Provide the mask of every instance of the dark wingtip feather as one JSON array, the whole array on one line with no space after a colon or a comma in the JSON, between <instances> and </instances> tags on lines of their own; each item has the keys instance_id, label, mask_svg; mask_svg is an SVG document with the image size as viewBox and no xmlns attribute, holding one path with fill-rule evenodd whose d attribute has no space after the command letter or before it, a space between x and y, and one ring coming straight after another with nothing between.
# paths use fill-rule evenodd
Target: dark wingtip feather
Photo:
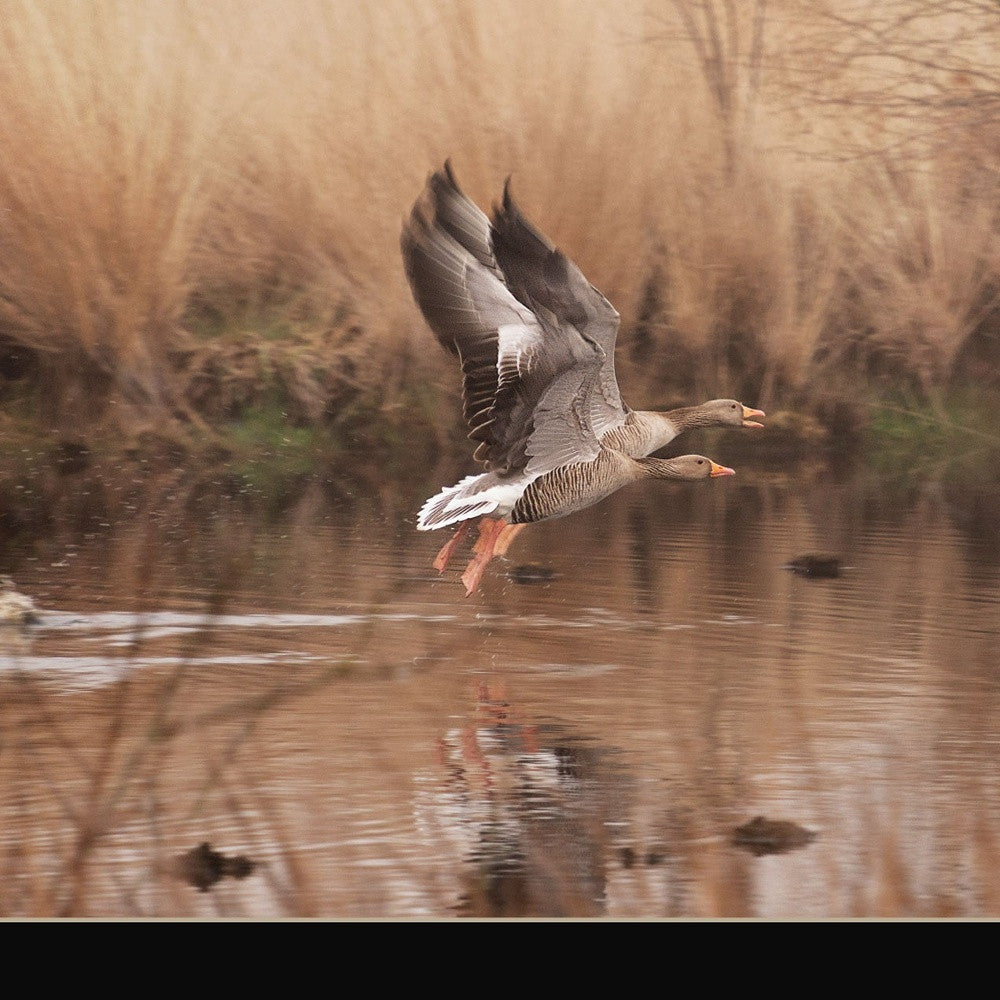
<instances>
[{"instance_id":1,"label":"dark wingtip feather","mask_svg":"<svg viewBox=\"0 0 1000 1000\"><path fill-rule=\"evenodd\" d=\"M429 237L431 227L419 200L413 208L408 216L404 216L401 229L400 244L404 265L409 276L411 272L415 254L420 251L422 242L426 241Z\"/></svg>"},{"instance_id":2,"label":"dark wingtip feather","mask_svg":"<svg viewBox=\"0 0 1000 1000\"><path fill-rule=\"evenodd\" d=\"M440 169L433 172L430 177L428 187L433 193L435 198L441 198L442 189L447 190L449 194L464 198L464 192L459 184L450 158L447 158Z\"/></svg>"},{"instance_id":3,"label":"dark wingtip feather","mask_svg":"<svg viewBox=\"0 0 1000 1000\"><path fill-rule=\"evenodd\" d=\"M511 190L512 180L512 175L508 175L505 181L501 203L492 205L492 220L493 226L509 230L516 221L524 220L524 216L514 198Z\"/></svg>"}]
</instances>

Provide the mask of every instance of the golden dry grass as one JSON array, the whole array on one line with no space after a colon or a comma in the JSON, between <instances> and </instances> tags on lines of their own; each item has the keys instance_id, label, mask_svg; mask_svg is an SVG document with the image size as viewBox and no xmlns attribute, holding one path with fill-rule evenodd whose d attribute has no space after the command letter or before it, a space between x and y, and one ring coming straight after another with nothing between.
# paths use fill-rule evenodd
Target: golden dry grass
<instances>
[{"instance_id":1,"label":"golden dry grass","mask_svg":"<svg viewBox=\"0 0 1000 1000\"><path fill-rule=\"evenodd\" d=\"M443 372L410 297L398 258L398 228L429 170L450 156L470 195L487 205L510 173L522 204L618 306L624 317L622 363L634 395L679 388L702 394L739 392L764 405L817 379L817 359L850 366L862 355L887 355L928 385L940 384L969 333L994 309L1000 264L996 207L997 155L971 126L942 153L930 142L900 160L852 155L877 148L880 115L859 101L838 104L795 74L816 57L801 41L830 26L820 8L785 0L762 4L572 0L490 3L469 0L320 0L189 3L146 0L83 0L67 7L36 0L10 0L0 29L0 348L29 352L45 389L32 402L65 423L97 415L108 400L157 410L176 401L169 354L205 315L226 327L278 315L355 358L361 379L386 391ZM719 77L699 57L689 32L708 38L721 27ZM963 75L953 89L980 92L980 82ZM831 87L853 71L848 65L831 74ZM633 343L638 323L646 349Z\"/></svg>"}]
</instances>

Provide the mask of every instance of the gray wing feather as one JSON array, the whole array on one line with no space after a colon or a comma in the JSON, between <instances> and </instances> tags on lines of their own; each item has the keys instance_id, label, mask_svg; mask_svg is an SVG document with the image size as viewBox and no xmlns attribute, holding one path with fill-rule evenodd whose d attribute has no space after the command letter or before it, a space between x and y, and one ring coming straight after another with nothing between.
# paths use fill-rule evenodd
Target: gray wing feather
<instances>
[{"instance_id":1,"label":"gray wing feather","mask_svg":"<svg viewBox=\"0 0 1000 1000\"><path fill-rule=\"evenodd\" d=\"M618 315L593 288L587 302L604 302L605 312L543 294L535 300L517 295L497 254L497 228L461 191L448 164L433 174L402 230L401 245L406 274L418 306L441 345L462 359L464 411L471 438L479 443L474 456L501 477L526 471L535 476L563 465L593 459L600 451L594 415L603 411L594 398L602 398L603 372L608 368L607 353L599 337L609 338L600 321L611 322L610 343L613 352ZM557 252L545 271L559 272L551 283L558 296L570 285L561 269L567 266L590 288L574 265ZM530 260L513 264L513 278L521 288ZM587 329L585 337L571 319ZM618 398L612 362L610 374Z\"/></svg>"},{"instance_id":2,"label":"gray wing feather","mask_svg":"<svg viewBox=\"0 0 1000 1000\"><path fill-rule=\"evenodd\" d=\"M620 316L604 295L592 286L577 266L528 221L512 198L509 178L504 190L503 204L494 208L492 218L493 235L492 242L493 253L507 285L517 299L540 316L546 315L557 327L571 326L601 347L604 356L599 376L590 398L592 424L598 436L624 422L628 410L622 401L614 366L614 355Z\"/></svg>"},{"instance_id":3,"label":"gray wing feather","mask_svg":"<svg viewBox=\"0 0 1000 1000\"><path fill-rule=\"evenodd\" d=\"M536 339L527 351L523 340L515 341L516 330L501 328L500 333L500 381L495 406L498 434L503 435L512 469L524 469L530 475L540 475L566 464L593 460L601 450L590 416L590 399L603 358L600 349L573 332L545 329L541 340Z\"/></svg>"},{"instance_id":4,"label":"gray wing feather","mask_svg":"<svg viewBox=\"0 0 1000 1000\"><path fill-rule=\"evenodd\" d=\"M499 386L498 357L498 328L505 327L520 331L516 338L529 342L541 336L541 328L535 316L509 293L496 268L480 259L484 247L474 239L476 211L489 229L485 216L468 201L468 211L461 206L465 196L452 187L451 176L440 171L431 176L423 199L418 201L402 230L401 247L406 274L416 301L436 338L448 351L460 357L463 374L463 412L470 429L470 438L478 442L477 458L491 468L494 460L505 450L493 427L495 402ZM472 249L454 239L457 231L468 239Z\"/></svg>"},{"instance_id":5,"label":"gray wing feather","mask_svg":"<svg viewBox=\"0 0 1000 1000\"><path fill-rule=\"evenodd\" d=\"M528 457L526 472L530 475L540 475L565 465L593 461L602 449L592 424L590 400L600 370L601 360L596 356L589 364L578 365L553 380L536 407L532 433L526 445Z\"/></svg>"},{"instance_id":6,"label":"gray wing feather","mask_svg":"<svg viewBox=\"0 0 1000 1000\"><path fill-rule=\"evenodd\" d=\"M486 214L461 191L449 162L446 162L443 169L432 174L428 181L428 195L433 205L435 222L459 244L476 258L479 263L499 276L500 272L492 251L490 222Z\"/></svg>"}]
</instances>

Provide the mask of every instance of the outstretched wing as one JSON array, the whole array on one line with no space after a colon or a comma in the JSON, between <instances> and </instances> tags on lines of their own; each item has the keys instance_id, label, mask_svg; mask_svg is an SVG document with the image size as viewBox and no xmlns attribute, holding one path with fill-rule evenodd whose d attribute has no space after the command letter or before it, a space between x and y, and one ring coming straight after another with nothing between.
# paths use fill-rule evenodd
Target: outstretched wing
<instances>
[{"instance_id":1,"label":"outstretched wing","mask_svg":"<svg viewBox=\"0 0 1000 1000\"><path fill-rule=\"evenodd\" d=\"M466 197L458 187L449 165L429 176L425 190L402 228L401 246L405 270L413 295L433 333L444 348L462 359L464 417L470 429L470 438L488 447L490 414L498 385L498 350L497 331L500 326L534 325L534 316L507 293L489 247L489 222L485 214ZM479 459L489 461L484 453Z\"/></svg>"},{"instance_id":2,"label":"outstretched wing","mask_svg":"<svg viewBox=\"0 0 1000 1000\"><path fill-rule=\"evenodd\" d=\"M604 356L598 379L590 398L591 421L598 437L624 422L628 411L622 401L614 366L614 354L620 319L619 314L605 297L592 286L577 266L527 220L512 198L509 177L505 187L502 205L494 207L492 218L492 247L494 258L511 293L549 326L564 330L572 328L601 347Z\"/></svg>"},{"instance_id":3,"label":"outstretched wing","mask_svg":"<svg viewBox=\"0 0 1000 1000\"><path fill-rule=\"evenodd\" d=\"M472 439L479 442L475 455L489 469L503 476L524 471L537 475L569 462L591 460L599 451L588 400L604 357L602 349L573 330L555 327L534 314L529 307L512 295L492 254L490 221L460 190L448 165L430 176L424 194L403 226L401 245L406 273L417 304L441 345L462 359L464 411Z\"/></svg>"}]
</instances>

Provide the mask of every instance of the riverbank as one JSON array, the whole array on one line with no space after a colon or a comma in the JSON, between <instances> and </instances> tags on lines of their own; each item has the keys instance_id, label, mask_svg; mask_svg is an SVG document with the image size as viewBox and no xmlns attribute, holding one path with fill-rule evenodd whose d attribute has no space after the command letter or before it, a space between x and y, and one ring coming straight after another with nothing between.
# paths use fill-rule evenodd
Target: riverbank
<instances>
[{"instance_id":1,"label":"riverbank","mask_svg":"<svg viewBox=\"0 0 1000 1000\"><path fill-rule=\"evenodd\" d=\"M322 366L308 342L272 343L238 338L199 347L177 362L187 376L184 403L168 420L138 422L129 431L51 428L23 413L0 413L0 529L6 537L45 532L55 523L102 523L127 518L148 507L150 493L180 497L195 506L231 499L263 511L281 509L310 482L347 495L383 495L400 482L437 485L472 468L455 393L427 381L393 397L351 381L350 370L332 371ZM776 472L809 477L818 469L864 467L889 490L904 493L933 483L972 508L996 509L990 495L1000 496L1000 415L989 392L967 387L932 405L918 406L898 394L847 401L818 413L789 407L770 410L763 431L695 431L673 445L673 452L701 451L735 466L743 478Z\"/></svg>"}]
</instances>

